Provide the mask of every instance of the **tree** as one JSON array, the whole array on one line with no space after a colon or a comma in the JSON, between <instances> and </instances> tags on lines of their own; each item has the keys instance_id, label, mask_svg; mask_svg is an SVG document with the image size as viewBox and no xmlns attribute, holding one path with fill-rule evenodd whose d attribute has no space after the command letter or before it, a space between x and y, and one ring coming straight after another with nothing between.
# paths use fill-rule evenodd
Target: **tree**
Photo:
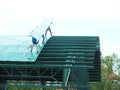
<instances>
[{"instance_id":1,"label":"tree","mask_svg":"<svg viewBox=\"0 0 120 90\"><path fill-rule=\"evenodd\" d=\"M120 76L117 76L120 75L120 60L117 55L113 53L112 55L103 57L101 54L101 75L102 79L100 83L98 83L92 84L92 86L91 90L120 90L120 84L119 86L120 80ZM118 74L118 75L116 74L117 72Z\"/></svg>"},{"instance_id":2,"label":"tree","mask_svg":"<svg viewBox=\"0 0 120 90\"><path fill-rule=\"evenodd\" d=\"M116 84L117 78L115 78L119 76L115 73L119 72L119 69L118 69L120 65L120 61L118 60L120 60L117 55L113 53L111 56L108 56L102 57L101 61L102 59L101 71L102 69L102 83L104 83L104 90L114 90L114 88L118 87L116 86L117 82ZM116 88L115 90L117 90Z\"/></svg>"}]
</instances>

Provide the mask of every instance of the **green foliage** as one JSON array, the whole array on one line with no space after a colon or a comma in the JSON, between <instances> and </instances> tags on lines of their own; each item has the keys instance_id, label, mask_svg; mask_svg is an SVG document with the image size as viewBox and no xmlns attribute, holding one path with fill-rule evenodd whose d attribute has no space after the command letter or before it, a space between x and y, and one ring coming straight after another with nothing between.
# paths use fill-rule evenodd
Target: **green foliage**
<instances>
[{"instance_id":1,"label":"green foliage","mask_svg":"<svg viewBox=\"0 0 120 90\"><path fill-rule=\"evenodd\" d=\"M120 68L119 70L120 66L120 60L116 54L112 54L111 56L104 56L106 57L101 56L101 73L102 79L100 83L96 83L92 84L91 90L120 90L120 76L118 76L118 75L112 77L112 73L113 74L115 74L115 72L120 73ZM112 78L110 78L110 74L111 76Z\"/></svg>"}]
</instances>

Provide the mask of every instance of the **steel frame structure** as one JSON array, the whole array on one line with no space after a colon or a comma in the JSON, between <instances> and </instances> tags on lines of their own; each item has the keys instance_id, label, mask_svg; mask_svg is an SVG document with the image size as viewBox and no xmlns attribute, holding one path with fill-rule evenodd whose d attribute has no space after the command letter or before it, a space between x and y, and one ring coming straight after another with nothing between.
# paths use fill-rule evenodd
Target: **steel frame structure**
<instances>
[{"instance_id":1,"label":"steel frame structure","mask_svg":"<svg viewBox=\"0 0 120 90\"><path fill-rule=\"evenodd\" d=\"M25 88L43 88L44 90L48 88L62 88L66 90L68 90L70 88L77 90L89 90L90 86L89 87L89 82L91 81L95 82L99 82L101 78L100 72L101 74L100 67L100 50L99 37L95 36L53 36L48 40L46 39L47 35L47 32L50 31L51 36L52 34L50 28L49 26L45 33L43 37L43 45L41 51L40 51L38 56L34 62L30 62L28 61L24 62L16 61L1 61L0 64L0 84L1 82L0 89L3 90L7 90L5 89L10 87ZM40 84L35 85L27 84L29 85L24 84L20 85L13 83L15 84L9 84L12 82L8 82L12 80L20 81L24 81L24 83L29 82L33 82L35 81L39 83ZM50 83L47 82L50 81Z\"/></svg>"}]
</instances>

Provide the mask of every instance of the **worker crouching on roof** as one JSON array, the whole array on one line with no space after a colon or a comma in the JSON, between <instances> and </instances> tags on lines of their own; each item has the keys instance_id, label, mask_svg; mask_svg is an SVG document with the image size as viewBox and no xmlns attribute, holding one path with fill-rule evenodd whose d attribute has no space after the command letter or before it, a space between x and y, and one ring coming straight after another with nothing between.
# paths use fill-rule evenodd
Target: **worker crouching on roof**
<instances>
[{"instance_id":1,"label":"worker crouching on roof","mask_svg":"<svg viewBox=\"0 0 120 90\"><path fill-rule=\"evenodd\" d=\"M38 43L39 43L39 39L38 41L35 37L32 37L32 41L33 45L31 47L31 53L33 51L33 47L36 46L37 50L37 54L38 52L39 47L38 49L39 46Z\"/></svg>"}]
</instances>

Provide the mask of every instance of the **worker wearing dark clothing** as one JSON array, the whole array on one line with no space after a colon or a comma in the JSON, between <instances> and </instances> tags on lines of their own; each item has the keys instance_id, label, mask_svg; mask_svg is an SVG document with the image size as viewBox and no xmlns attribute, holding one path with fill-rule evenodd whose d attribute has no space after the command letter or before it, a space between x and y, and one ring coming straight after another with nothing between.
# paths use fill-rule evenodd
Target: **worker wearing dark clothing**
<instances>
[{"instance_id":1,"label":"worker wearing dark clothing","mask_svg":"<svg viewBox=\"0 0 120 90\"><path fill-rule=\"evenodd\" d=\"M32 38L32 43L34 44L38 44L40 42L38 41L37 40L37 39L33 37Z\"/></svg>"},{"instance_id":2,"label":"worker wearing dark clothing","mask_svg":"<svg viewBox=\"0 0 120 90\"><path fill-rule=\"evenodd\" d=\"M31 53L32 51L34 46L36 46L37 47L37 51L38 53L38 46L39 40L38 40L34 37L32 37L32 41L33 45L31 47Z\"/></svg>"}]
</instances>

